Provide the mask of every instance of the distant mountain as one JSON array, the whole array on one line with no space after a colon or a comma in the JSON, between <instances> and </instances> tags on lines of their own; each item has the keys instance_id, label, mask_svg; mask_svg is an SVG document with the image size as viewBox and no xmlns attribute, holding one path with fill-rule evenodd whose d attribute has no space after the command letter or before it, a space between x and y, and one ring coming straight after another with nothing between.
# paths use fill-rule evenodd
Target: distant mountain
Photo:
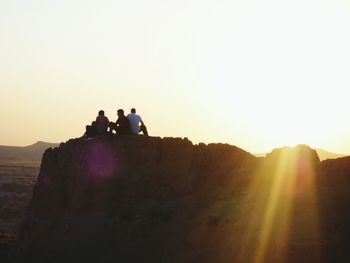
<instances>
[{"instance_id":1,"label":"distant mountain","mask_svg":"<svg viewBox=\"0 0 350 263\"><path fill-rule=\"evenodd\" d=\"M320 148L317 148L315 149L321 161L328 159L335 159L347 156L343 154L341 154L330 152ZM257 157L265 157L266 155L266 153L256 153L252 154L255 155Z\"/></svg>"},{"instance_id":2,"label":"distant mountain","mask_svg":"<svg viewBox=\"0 0 350 263\"><path fill-rule=\"evenodd\" d=\"M319 157L322 162L322 160L331 159L335 159L343 157L347 156L346 155L334 153L327 151L323 149L317 148L318 149L314 149L316 150Z\"/></svg>"},{"instance_id":3,"label":"distant mountain","mask_svg":"<svg viewBox=\"0 0 350 263\"><path fill-rule=\"evenodd\" d=\"M259 157L266 157L267 153L253 153L254 156Z\"/></svg>"},{"instance_id":4,"label":"distant mountain","mask_svg":"<svg viewBox=\"0 0 350 263\"><path fill-rule=\"evenodd\" d=\"M5 163L9 164L14 163L25 163L40 164L44 151L49 148L53 148L58 146L58 143L51 143L39 141L31 145L22 147L16 146L8 146L0 145L0 163Z\"/></svg>"}]
</instances>

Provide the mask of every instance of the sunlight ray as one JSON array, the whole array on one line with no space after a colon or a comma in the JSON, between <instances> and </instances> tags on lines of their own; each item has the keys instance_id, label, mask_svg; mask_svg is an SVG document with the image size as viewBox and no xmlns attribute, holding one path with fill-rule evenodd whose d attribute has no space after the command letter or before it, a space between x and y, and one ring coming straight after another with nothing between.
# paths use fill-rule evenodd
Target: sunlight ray
<instances>
[{"instance_id":1,"label":"sunlight ray","mask_svg":"<svg viewBox=\"0 0 350 263\"><path fill-rule=\"evenodd\" d=\"M273 183L271 192L266 205L266 211L264 217L262 221L261 230L258 241L258 246L254 262L260 262L265 257L266 247L268 246L276 219L277 216L276 213L280 213L277 209L280 204L280 200L282 191L283 191L282 186L285 179L286 173L285 169L288 159L286 153L283 154L278 161L278 166L275 172L272 176L273 176ZM290 203L287 203L285 208L287 209L290 208Z\"/></svg>"},{"instance_id":2,"label":"sunlight ray","mask_svg":"<svg viewBox=\"0 0 350 263\"><path fill-rule=\"evenodd\" d=\"M319 159L315 157L315 152L306 146L298 146L294 148L287 148L283 149L277 154L272 154L265 159L265 164L257 169L253 177L249 187L249 192L254 194L254 198L246 198L243 202L243 207L240 212L242 217L248 217L249 219L244 231L245 238L242 239L241 250L238 262L252 262L256 263L265 262L284 262L295 246L302 246L305 242L305 246L309 246L311 240L316 242L320 237L318 204L317 203L317 195L315 183L316 177L315 166ZM320 257L319 252L311 248L311 252L316 258ZM257 203L253 207L249 204L253 202Z\"/></svg>"}]
</instances>

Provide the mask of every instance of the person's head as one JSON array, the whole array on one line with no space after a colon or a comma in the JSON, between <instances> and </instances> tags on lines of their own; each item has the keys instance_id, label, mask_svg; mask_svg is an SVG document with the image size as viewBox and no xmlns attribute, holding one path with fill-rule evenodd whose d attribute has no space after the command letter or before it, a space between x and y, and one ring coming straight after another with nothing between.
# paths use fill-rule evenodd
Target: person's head
<instances>
[{"instance_id":1,"label":"person's head","mask_svg":"<svg viewBox=\"0 0 350 263\"><path fill-rule=\"evenodd\" d=\"M131 111L131 113L136 113L136 109L134 108L132 108Z\"/></svg>"},{"instance_id":2,"label":"person's head","mask_svg":"<svg viewBox=\"0 0 350 263\"><path fill-rule=\"evenodd\" d=\"M104 111L102 110L101 109L98 113L99 116L104 116Z\"/></svg>"},{"instance_id":3,"label":"person's head","mask_svg":"<svg viewBox=\"0 0 350 263\"><path fill-rule=\"evenodd\" d=\"M118 117L124 116L124 110L122 109L118 109L117 113Z\"/></svg>"}]
</instances>

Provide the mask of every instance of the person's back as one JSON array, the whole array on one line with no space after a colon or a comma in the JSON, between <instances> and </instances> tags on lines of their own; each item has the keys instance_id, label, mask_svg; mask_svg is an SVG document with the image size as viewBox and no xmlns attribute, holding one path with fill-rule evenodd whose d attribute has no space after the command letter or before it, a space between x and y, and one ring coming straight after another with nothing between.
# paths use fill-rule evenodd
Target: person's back
<instances>
[{"instance_id":1,"label":"person's back","mask_svg":"<svg viewBox=\"0 0 350 263\"><path fill-rule=\"evenodd\" d=\"M108 129L109 121L107 117L105 115L104 117L104 112L102 109L100 112L99 110L99 114L96 118L96 123L97 133L100 134L106 134Z\"/></svg>"},{"instance_id":2,"label":"person's back","mask_svg":"<svg viewBox=\"0 0 350 263\"><path fill-rule=\"evenodd\" d=\"M139 124L141 120L142 121L141 117L137 114L135 113L131 113L127 115L128 120L129 119L131 131L133 134L137 134L140 132L140 128Z\"/></svg>"},{"instance_id":3,"label":"person's back","mask_svg":"<svg viewBox=\"0 0 350 263\"><path fill-rule=\"evenodd\" d=\"M130 125L129 119L124 115L124 111L121 109L120 109L117 111L118 117L116 124L117 126L116 133L119 134L125 135L126 134L131 134Z\"/></svg>"},{"instance_id":4,"label":"person's back","mask_svg":"<svg viewBox=\"0 0 350 263\"><path fill-rule=\"evenodd\" d=\"M144 124L140 115L136 114L136 110L137 109L133 108L131 109L131 113L127 115L128 121L129 119L130 125L131 133L136 135L142 131L144 135L148 135L148 133L145 125ZM141 122L141 127L140 125Z\"/></svg>"}]
</instances>

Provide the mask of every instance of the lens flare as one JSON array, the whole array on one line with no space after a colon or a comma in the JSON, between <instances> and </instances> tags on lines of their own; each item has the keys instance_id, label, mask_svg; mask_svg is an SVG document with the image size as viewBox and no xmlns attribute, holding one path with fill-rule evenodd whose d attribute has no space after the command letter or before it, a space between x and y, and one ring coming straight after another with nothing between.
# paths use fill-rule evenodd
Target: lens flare
<instances>
[{"instance_id":1,"label":"lens flare","mask_svg":"<svg viewBox=\"0 0 350 263\"><path fill-rule=\"evenodd\" d=\"M87 152L85 156L86 157L85 162L87 170L87 174L91 177L98 179L111 178L114 173L117 166L117 158L114 157L113 152L110 145L102 142L96 142L88 146Z\"/></svg>"}]
</instances>

